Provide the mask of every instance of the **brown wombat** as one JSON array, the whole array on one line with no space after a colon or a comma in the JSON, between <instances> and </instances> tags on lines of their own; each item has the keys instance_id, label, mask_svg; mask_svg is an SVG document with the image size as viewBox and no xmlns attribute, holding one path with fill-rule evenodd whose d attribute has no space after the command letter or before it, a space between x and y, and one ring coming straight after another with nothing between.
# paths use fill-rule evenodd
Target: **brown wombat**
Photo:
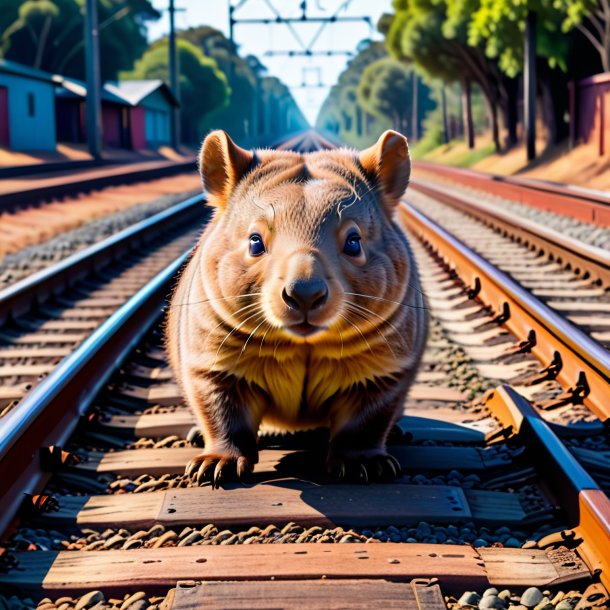
<instances>
[{"instance_id":1,"label":"brown wombat","mask_svg":"<svg viewBox=\"0 0 610 610\"><path fill-rule=\"evenodd\" d=\"M345 149L304 154L272 150L245 151L220 130L206 137L199 157L202 176L214 213L180 279L172 299L167 328L167 343L172 367L201 426L205 444L203 452L187 466L187 473L201 483L210 479L215 487L228 477L245 475L258 460L257 433L262 420L287 431L328 425L330 441L327 463L330 471L345 477L367 480L395 478L401 468L386 451L385 440L396 416L400 414L426 339L428 319L417 272L405 235L393 220L394 211L410 180L410 162L406 137L392 131L385 132L374 146L360 153Z\"/></svg>"}]
</instances>

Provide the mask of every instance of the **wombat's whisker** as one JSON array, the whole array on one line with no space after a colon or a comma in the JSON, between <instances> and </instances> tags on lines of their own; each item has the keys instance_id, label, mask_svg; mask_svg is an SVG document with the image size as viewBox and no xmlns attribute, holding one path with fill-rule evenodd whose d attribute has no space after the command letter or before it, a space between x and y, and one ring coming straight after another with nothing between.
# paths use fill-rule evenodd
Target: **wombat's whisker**
<instances>
[{"instance_id":1,"label":"wombat's whisker","mask_svg":"<svg viewBox=\"0 0 610 610\"><path fill-rule=\"evenodd\" d=\"M214 327L210 330L206 337L206 341L214 331L218 328L224 324L230 325L230 321L226 319L221 317L221 321ZM258 303L252 303L245 306L232 313L232 315L236 315L243 311L251 309L261 305Z\"/></svg>"},{"instance_id":2,"label":"wombat's whisker","mask_svg":"<svg viewBox=\"0 0 610 610\"><path fill-rule=\"evenodd\" d=\"M373 315L380 319L383 323L387 325L391 328L397 333L401 332L394 325L379 314L359 304L352 301L346 300L345 304L351 307L355 307L363 312ZM377 328L380 325L376 325Z\"/></svg>"},{"instance_id":3,"label":"wombat's whisker","mask_svg":"<svg viewBox=\"0 0 610 610\"><path fill-rule=\"evenodd\" d=\"M265 324L266 320L263 312L262 317L263 315L263 320L259 323L249 335L244 344L237 360L237 362L238 362L245 351L249 342L259 328L264 324Z\"/></svg>"},{"instance_id":4,"label":"wombat's whisker","mask_svg":"<svg viewBox=\"0 0 610 610\"><path fill-rule=\"evenodd\" d=\"M374 353L369 343L364 335L357 326L353 323L345 316L341 314L338 314L340 318L341 318L356 330L360 335L366 344L368 348L371 353Z\"/></svg>"},{"instance_id":5,"label":"wombat's whisker","mask_svg":"<svg viewBox=\"0 0 610 610\"><path fill-rule=\"evenodd\" d=\"M225 300L238 299L242 298L249 297L259 296L263 294L261 291L256 293L249 293L224 297L217 297L196 301L183 303L171 304L169 308L181 307L205 303L215 301Z\"/></svg>"},{"instance_id":6,"label":"wombat's whisker","mask_svg":"<svg viewBox=\"0 0 610 610\"><path fill-rule=\"evenodd\" d=\"M353 307L354 303L346 302L347 307L348 305L348 310L357 315L366 321L370 323L380 336L385 342L393 357L395 358L396 356L389 343L387 339L383 334L377 325L364 313L359 311Z\"/></svg>"},{"instance_id":7,"label":"wombat's whisker","mask_svg":"<svg viewBox=\"0 0 610 610\"><path fill-rule=\"evenodd\" d=\"M219 353L227 339L233 334L239 330L247 321L256 316L260 315L263 311L262 306L259 306L259 310L254 312L254 313L246 318L237 326L230 331L224 338L218 348L216 354L213 366L216 364L218 357Z\"/></svg>"},{"instance_id":8,"label":"wombat's whisker","mask_svg":"<svg viewBox=\"0 0 610 610\"><path fill-rule=\"evenodd\" d=\"M273 329L273 325L267 321L268 326L269 326L263 335L261 339L261 342L259 348L259 356L262 356L262 349L264 342L265 338L269 332L269 331Z\"/></svg>"},{"instance_id":9,"label":"wombat's whisker","mask_svg":"<svg viewBox=\"0 0 610 610\"><path fill-rule=\"evenodd\" d=\"M355 296L359 296L365 298L391 303L407 308L414 309L420 309L427 310L430 308L410 305L396 301L374 296L362 293L348 292L343 293L345 294Z\"/></svg>"}]
</instances>

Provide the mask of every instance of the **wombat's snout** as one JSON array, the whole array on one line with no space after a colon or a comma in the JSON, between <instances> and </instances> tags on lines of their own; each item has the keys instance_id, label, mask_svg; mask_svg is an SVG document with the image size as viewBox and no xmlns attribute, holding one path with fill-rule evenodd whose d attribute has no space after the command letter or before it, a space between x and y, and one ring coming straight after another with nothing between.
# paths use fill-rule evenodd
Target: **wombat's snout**
<instances>
[{"instance_id":1,"label":"wombat's snout","mask_svg":"<svg viewBox=\"0 0 610 610\"><path fill-rule=\"evenodd\" d=\"M326 282L320 278L311 278L309 279L299 279L291 282L284 287L282 291L282 298L289 308L300 312L306 317L308 313L322 306L327 301L329 292Z\"/></svg>"}]
</instances>

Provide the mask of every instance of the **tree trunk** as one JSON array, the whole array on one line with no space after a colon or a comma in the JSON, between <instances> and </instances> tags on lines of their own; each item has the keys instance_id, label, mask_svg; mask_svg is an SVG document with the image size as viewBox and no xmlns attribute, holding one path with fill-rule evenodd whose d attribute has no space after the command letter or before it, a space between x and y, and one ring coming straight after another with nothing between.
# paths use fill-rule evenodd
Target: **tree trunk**
<instances>
[{"instance_id":1,"label":"tree trunk","mask_svg":"<svg viewBox=\"0 0 610 610\"><path fill-rule=\"evenodd\" d=\"M447 109L446 92L444 82L441 86L441 108L442 112L443 132L443 140L446 145L449 141L449 136L447 114Z\"/></svg>"},{"instance_id":2,"label":"tree trunk","mask_svg":"<svg viewBox=\"0 0 610 610\"><path fill-rule=\"evenodd\" d=\"M411 138L413 143L417 143L419 135L418 130L419 124L418 101L418 82L417 73L413 69L412 76L412 131Z\"/></svg>"},{"instance_id":3,"label":"tree trunk","mask_svg":"<svg viewBox=\"0 0 610 610\"><path fill-rule=\"evenodd\" d=\"M465 80L462 85L463 111L463 118L466 141L469 149L474 149L475 145L475 136L472 116L471 93L471 84L469 80Z\"/></svg>"},{"instance_id":4,"label":"tree trunk","mask_svg":"<svg viewBox=\"0 0 610 610\"><path fill-rule=\"evenodd\" d=\"M536 69L536 42L537 16L535 12L530 10L527 15L524 44L524 123L526 136L527 160L532 162L536 157L536 94L537 90Z\"/></svg>"},{"instance_id":5,"label":"tree trunk","mask_svg":"<svg viewBox=\"0 0 610 610\"><path fill-rule=\"evenodd\" d=\"M506 144L509 149L516 144L518 139L517 135L518 115L518 80L514 78L503 77L503 87L504 95L500 98L499 102L503 115L504 124L507 132L507 137Z\"/></svg>"},{"instance_id":6,"label":"tree trunk","mask_svg":"<svg viewBox=\"0 0 610 610\"><path fill-rule=\"evenodd\" d=\"M495 100L489 102L489 108L490 116L492 131L492 138L494 146L496 152L500 151L501 147L500 140L498 119L497 104Z\"/></svg>"}]
</instances>

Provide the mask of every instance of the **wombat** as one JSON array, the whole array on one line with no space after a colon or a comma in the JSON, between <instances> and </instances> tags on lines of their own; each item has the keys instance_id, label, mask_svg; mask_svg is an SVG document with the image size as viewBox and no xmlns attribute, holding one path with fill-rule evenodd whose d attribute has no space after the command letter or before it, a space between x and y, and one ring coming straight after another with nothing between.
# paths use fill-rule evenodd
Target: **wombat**
<instances>
[{"instance_id":1,"label":"wombat","mask_svg":"<svg viewBox=\"0 0 610 610\"><path fill-rule=\"evenodd\" d=\"M272 150L247 151L237 146L223 131L213 131L204 140L199 161L204 186L214 213L182 274L172 298L166 332L171 366L202 429L205 450L187 466L187 474L200 484L210 480L215 488L227 479L246 475L258 460L257 434L262 421L288 431L327 425L330 432L327 466L330 472L349 479L390 480L399 475L400 465L386 452L385 441L396 416L400 414L426 340L428 319L416 268L405 234L392 219L411 175L407 139L395 131L386 131L372 148L359 152L343 149L304 154Z\"/></svg>"}]
</instances>

